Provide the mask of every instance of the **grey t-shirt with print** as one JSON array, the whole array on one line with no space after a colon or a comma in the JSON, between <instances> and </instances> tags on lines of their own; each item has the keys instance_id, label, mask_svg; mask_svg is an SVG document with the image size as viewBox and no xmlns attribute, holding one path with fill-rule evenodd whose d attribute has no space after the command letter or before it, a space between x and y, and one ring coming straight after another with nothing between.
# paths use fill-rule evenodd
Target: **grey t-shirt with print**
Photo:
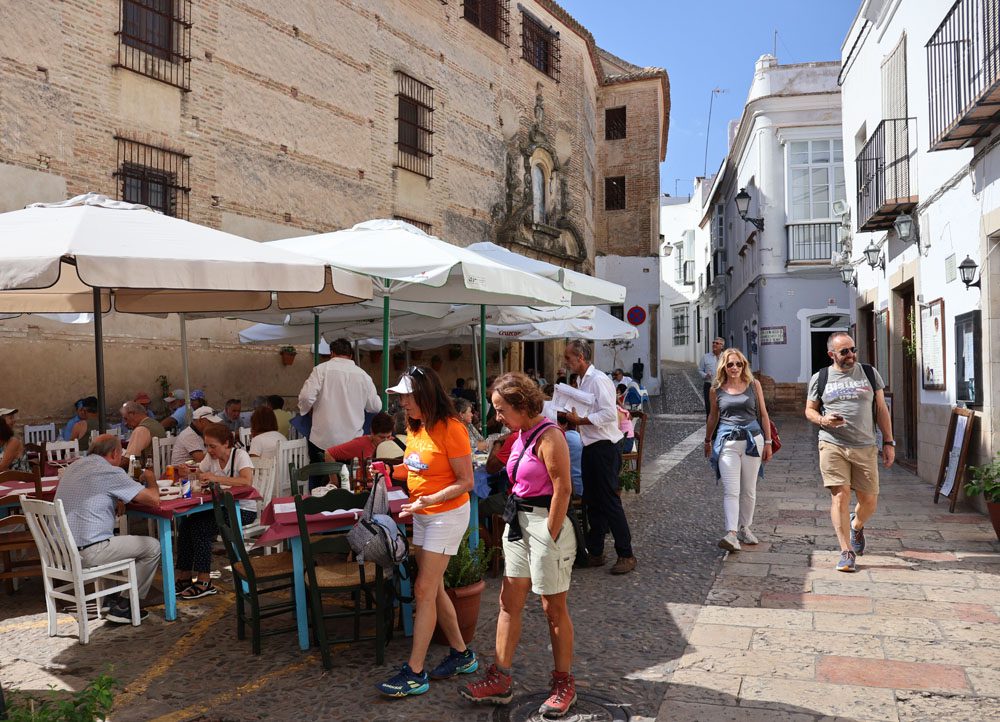
<instances>
[{"instance_id":1,"label":"grey t-shirt with print","mask_svg":"<svg viewBox=\"0 0 1000 722\"><path fill-rule=\"evenodd\" d=\"M874 422L872 413L874 393L885 386L877 370L873 369L876 386L873 390L859 361L850 371L840 372L832 364L828 369L828 377L822 400L822 406L825 414L841 414L847 423L839 428L820 428L818 436L819 440L847 447L861 447L875 445ZM807 398L811 401L818 400L818 372L810 379Z\"/></svg>"}]
</instances>

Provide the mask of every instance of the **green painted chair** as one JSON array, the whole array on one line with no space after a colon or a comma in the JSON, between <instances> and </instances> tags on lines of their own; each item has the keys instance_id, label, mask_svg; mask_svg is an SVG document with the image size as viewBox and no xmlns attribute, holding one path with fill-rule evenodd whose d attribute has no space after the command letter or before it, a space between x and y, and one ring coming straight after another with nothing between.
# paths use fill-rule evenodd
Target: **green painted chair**
<instances>
[{"instance_id":1,"label":"green painted chair","mask_svg":"<svg viewBox=\"0 0 1000 722\"><path fill-rule=\"evenodd\" d=\"M308 481L311 476L328 476L340 474L343 464L339 462L315 462L300 468L296 468L293 463L289 463L288 469L291 492L293 496L300 494L300 484L306 482L302 491L309 492Z\"/></svg>"}]
</instances>

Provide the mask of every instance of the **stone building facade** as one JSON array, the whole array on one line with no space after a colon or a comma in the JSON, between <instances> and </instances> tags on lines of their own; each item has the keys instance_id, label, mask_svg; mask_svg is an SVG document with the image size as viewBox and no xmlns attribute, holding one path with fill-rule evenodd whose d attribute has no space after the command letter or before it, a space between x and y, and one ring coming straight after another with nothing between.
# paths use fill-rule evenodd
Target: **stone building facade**
<instances>
[{"instance_id":1,"label":"stone building facade","mask_svg":"<svg viewBox=\"0 0 1000 722\"><path fill-rule=\"evenodd\" d=\"M665 70L636 67L597 48L591 34L551 0L372 0L275 4L261 0L42 0L0 5L0 212L92 191L149 204L172 214L261 241L343 228L374 217L402 217L457 245L492 239L519 252L591 273L598 253L646 255L658 247L658 166L666 150L669 91ZM51 354L47 349L76 344L81 333L44 320L21 318L2 322L0 345L17 344L29 336L73 384L41 405L34 417L61 414L65 399L87 393L92 385L92 369L75 354ZM176 322L116 317L107 324L109 357L127 350L152 363L152 347L177 347ZM193 335L224 354L235 353L237 322L195 322ZM239 379L219 380L218 396L260 393L252 367ZM129 374L124 380L109 377L109 399L152 382ZM289 374L271 390L291 396L300 381ZM25 380L39 387L53 370L40 370ZM262 365L276 357L271 349L260 352ZM157 368L178 377L160 357ZM0 398L13 391L0 379Z\"/></svg>"}]
</instances>

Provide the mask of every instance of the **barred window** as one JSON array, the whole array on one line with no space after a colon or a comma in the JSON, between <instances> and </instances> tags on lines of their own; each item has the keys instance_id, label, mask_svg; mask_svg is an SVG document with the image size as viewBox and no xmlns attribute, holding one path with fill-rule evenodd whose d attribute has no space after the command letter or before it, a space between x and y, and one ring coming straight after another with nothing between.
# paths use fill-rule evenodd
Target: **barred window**
<instances>
[{"instance_id":1,"label":"barred window","mask_svg":"<svg viewBox=\"0 0 1000 722\"><path fill-rule=\"evenodd\" d=\"M397 124L397 156L396 167L400 167L428 178L432 178L433 138L433 88L401 72L397 72L398 85L397 98L398 103Z\"/></svg>"},{"instance_id":2,"label":"barred window","mask_svg":"<svg viewBox=\"0 0 1000 722\"><path fill-rule=\"evenodd\" d=\"M190 90L191 32L191 0L121 0L120 9L118 61L115 66L126 68L185 90Z\"/></svg>"},{"instance_id":3,"label":"barred window","mask_svg":"<svg viewBox=\"0 0 1000 722\"><path fill-rule=\"evenodd\" d=\"M671 308L672 318L672 328L673 346L679 346L687 345L689 332L689 322L687 310L687 305L677 306Z\"/></svg>"},{"instance_id":4,"label":"barred window","mask_svg":"<svg viewBox=\"0 0 1000 722\"><path fill-rule=\"evenodd\" d=\"M118 182L118 198L125 201L147 205L167 215L187 219L189 214L189 155L121 137L115 136L118 146L118 167L114 174Z\"/></svg>"},{"instance_id":5,"label":"barred window","mask_svg":"<svg viewBox=\"0 0 1000 722\"><path fill-rule=\"evenodd\" d=\"M560 48L560 38L558 33L549 29L538 20L522 10L522 58L539 70L553 78L558 82L559 78L561 53Z\"/></svg>"},{"instance_id":6,"label":"barred window","mask_svg":"<svg viewBox=\"0 0 1000 722\"><path fill-rule=\"evenodd\" d=\"M605 178L605 210L624 210L626 207L626 182L624 176Z\"/></svg>"},{"instance_id":7,"label":"barred window","mask_svg":"<svg viewBox=\"0 0 1000 722\"><path fill-rule=\"evenodd\" d=\"M612 140L623 139L627 137L627 124L626 107L622 107L606 109L605 114L605 140Z\"/></svg>"},{"instance_id":8,"label":"barred window","mask_svg":"<svg viewBox=\"0 0 1000 722\"><path fill-rule=\"evenodd\" d=\"M463 17L482 31L504 45L509 47L509 0L464 0L463 7Z\"/></svg>"},{"instance_id":9,"label":"barred window","mask_svg":"<svg viewBox=\"0 0 1000 722\"><path fill-rule=\"evenodd\" d=\"M393 218L410 224L430 235L432 234L432 224L399 215L393 215Z\"/></svg>"}]
</instances>

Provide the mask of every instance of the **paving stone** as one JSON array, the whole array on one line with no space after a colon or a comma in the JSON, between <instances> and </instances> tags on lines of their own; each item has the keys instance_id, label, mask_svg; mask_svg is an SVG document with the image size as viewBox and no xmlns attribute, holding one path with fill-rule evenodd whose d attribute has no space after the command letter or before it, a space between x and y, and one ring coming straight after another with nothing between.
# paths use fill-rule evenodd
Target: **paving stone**
<instances>
[{"instance_id":1,"label":"paving stone","mask_svg":"<svg viewBox=\"0 0 1000 722\"><path fill-rule=\"evenodd\" d=\"M698 618L698 624L726 624L738 626L761 627L780 629L812 629L812 613L803 611L782 609L728 609L709 607L702 610Z\"/></svg>"},{"instance_id":2,"label":"paving stone","mask_svg":"<svg viewBox=\"0 0 1000 722\"><path fill-rule=\"evenodd\" d=\"M776 679L756 676L744 678L740 693L740 704L779 710L788 705L812 710L818 714L894 722L897 720L895 698L891 690L833 684L811 681Z\"/></svg>"},{"instance_id":3,"label":"paving stone","mask_svg":"<svg viewBox=\"0 0 1000 722\"><path fill-rule=\"evenodd\" d=\"M678 662L678 670L690 669L708 673L718 673L726 675L760 675L786 678L813 679L815 675L814 655L786 652L739 650L703 646L696 649L689 648Z\"/></svg>"},{"instance_id":4,"label":"paving stone","mask_svg":"<svg viewBox=\"0 0 1000 722\"><path fill-rule=\"evenodd\" d=\"M768 566L764 564L758 564L738 562L731 562L727 561L722 567L719 574L724 577L733 576L756 577L764 577L768 575Z\"/></svg>"},{"instance_id":5,"label":"paving stone","mask_svg":"<svg viewBox=\"0 0 1000 722\"><path fill-rule=\"evenodd\" d=\"M695 669L677 669L671 677L669 687L665 696L665 700L674 700L723 705L734 703L740 688L742 677L738 675L726 674L715 672L707 672Z\"/></svg>"},{"instance_id":6,"label":"paving stone","mask_svg":"<svg viewBox=\"0 0 1000 722\"><path fill-rule=\"evenodd\" d=\"M695 624L687 641L690 647L709 646L736 649L749 649L754 630L750 628L730 625L702 624Z\"/></svg>"},{"instance_id":7,"label":"paving stone","mask_svg":"<svg viewBox=\"0 0 1000 722\"><path fill-rule=\"evenodd\" d=\"M919 585L885 584L862 582L845 581L833 579L822 579L813 581L813 592L825 595L865 595L875 598L882 598L916 600L926 599L925 588Z\"/></svg>"},{"instance_id":8,"label":"paving stone","mask_svg":"<svg viewBox=\"0 0 1000 722\"><path fill-rule=\"evenodd\" d=\"M993 589L975 589L951 587L923 586L927 600L937 601L969 603L986 605L1000 603L1000 591Z\"/></svg>"},{"instance_id":9,"label":"paving stone","mask_svg":"<svg viewBox=\"0 0 1000 722\"><path fill-rule=\"evenodd\" d=\"M968 667L964 670L976 694L984 696L1000 697L1000 670L977 667Z\"/></svg>"},{"instance_id":10,"label":"paving stone","mask_svg":"<svg viewBox=\"0 0 1000 722\"><path fill-rule=\"evenodd\" d=\"M965 666L974 666L1000 670L1000 657L997 653L997 646L995 640L988 640L980 642L959 642L951 639L929 640L894 638L885 638L882 643L886 658L895 660L938 663Z\"/></svg>"},{"instance_id":11,"label":"paving stone","mask_svg":"<svg viewBox=\"0 0 1000 722\"><path fill-rule=\"evenodd\" d=\"M986 640L1000 640L1000 624L969 622L953 619L936 619L936 625L942 632L944 638L958 641L979 642Z\"/></svg>"},{"instance_id":12,"label":"paving stone","mask_svg":"<svg viewBox=\"0 0 1000 722\"><path fill-rule=\"evenodd\" d=\"M771 651L821 655L836 655L850 657L864 657L885 659L879 640L870 635L854 633L846 633L847 629L839 631L801 630L781 630L759 629L754 632L750 648L755 651Z\"/></svg>"},{"instance_id":13,"label":"paving stone","mask_svg":"<svg viewBox=\"0 0 1000 722\"><path fill-rule=\"evenodd\" d=\"M780 710L725 706L667 699L661 708L658 719L674 722L816 722L819 718L816 714L808 711L797 711L791 706Z\"/></svg>"},{"instance_id":14,"label":"paving stone","mask_svg":"<svg viewBox=\"0 0 1000 722\"><path fill-rule=\"evenodd\" d=\"M816 661L816 681L847 685L939 691L969 691L969 687L963 666L930 663L859 659L855 656L824 656Z\"/></svg>"},{"instance_id":15,"label":"paving stone","mask_svg":"<svg viewBox=\"0 0 1000 722\"><path fill-rule=\"evenodd\" d=\"M876 636L906 637L922 639L938 639L944 636L934 621L929 619L910 617L871 615L857 615L817 612L814 615L814 625L816 630L835 632L846 632Z\"/></svg>"},{"instance_id":16,"label":"paving stone","mask_svg":"<svg viewBox=\"0 0 1000 722\"><path fill-rule=\"evenodd\" d=\"M921 617L932 619L946 618L974 622L1000 623L1000 617L989 605L940 602L925 602L889 599L876 599L875 604L875 613L879 615Z\"/></svg>"},{"instance_id":17,"label":"paving stone","mask_svg":"<svg viewBox=\"0 0 1000 722\"><path fill-rule=\"evenodd\" d=\"M803 609L809 611L818 611L835 612L851 614L867 614L872 612L872 603L870 598L861 596L827 595L808 593L784 593L776 592L763 594L761 598L761 606L779 609Z\"/></svg>"},{"instance_id":18,"label":"paving stone","mask_svg":"<svg viewBox=\"0 0 1000 722\"><path fill-rule=\"evenodd\" d=\"M924 722L928 720L954 720L966 722L982 722L1000 719L1000 699L987 697L972 697L956 695L947 695L931 692L908 692L897 690L896 695L899 722Z\"/></svg>"}]
</instances>

